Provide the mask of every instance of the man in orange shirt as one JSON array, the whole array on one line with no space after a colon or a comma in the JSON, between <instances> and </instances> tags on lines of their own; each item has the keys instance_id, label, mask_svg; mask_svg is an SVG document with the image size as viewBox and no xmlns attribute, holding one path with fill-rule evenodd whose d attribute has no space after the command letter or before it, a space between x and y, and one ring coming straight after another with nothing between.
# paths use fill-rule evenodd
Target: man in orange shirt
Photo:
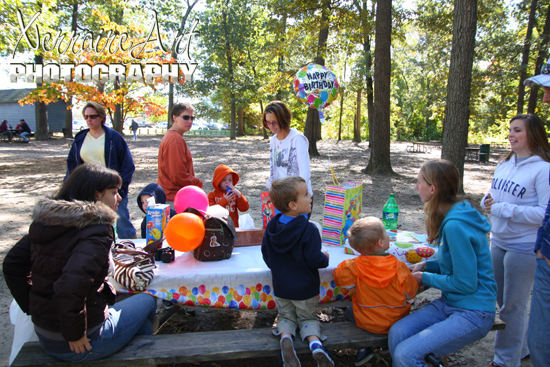
<instances>
[{"instance_id":1,"label":"man in orange shirt","mask_svg":"<svg viewBox=\"0 0 550 367\"><path fill-rule=\"evenodd\" d=\"M167 203L170 203L172 207L175 196L181 188L189 185L193 185L202 188L202 181L195 176L192 157L191 153L183 137L184 133L190 130L194 119L194 109L190 104L184 103L180 103L173 106L171 113L172 122L172 126L167 132L161 142L158 155L158 179L157 183L163 188L166 193Z\"/></svg>"}]
</instances>

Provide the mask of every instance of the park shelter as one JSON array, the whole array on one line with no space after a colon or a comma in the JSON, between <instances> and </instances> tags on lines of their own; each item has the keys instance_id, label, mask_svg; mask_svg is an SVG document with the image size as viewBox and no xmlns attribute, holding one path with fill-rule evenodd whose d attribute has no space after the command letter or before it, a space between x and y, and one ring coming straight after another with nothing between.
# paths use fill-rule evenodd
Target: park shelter
<instances>
[{"instance_id":1,"label":"park shelter","mask_svg":"<svg viewBox=\"0 0 550 367\"><path fill-rule=\"evenodd\" d=\"M36 113L37 103L21 105L17 102L25 97L34 89L30 88L25 89L8 89L0 90L0 121L7 120L10 125L15 128L21 119L25 120L33 132L36 132L36 126L37 118ZM55 132L61 132L65 125L66 104L63 100L59 100L54 103L46 104L48 120L48 128L50 133Z\"/></svg>"}]
</instances>

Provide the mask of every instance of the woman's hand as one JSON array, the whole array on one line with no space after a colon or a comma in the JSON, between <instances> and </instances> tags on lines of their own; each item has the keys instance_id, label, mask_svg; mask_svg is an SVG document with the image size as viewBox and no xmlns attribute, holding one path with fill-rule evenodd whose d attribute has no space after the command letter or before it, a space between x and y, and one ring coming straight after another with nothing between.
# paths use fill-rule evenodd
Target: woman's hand
<instances>
[{"instance_id":1,"label":"woman's hand","mask_svg":"<svg viewBox=\"0 0 550 367\"><path fill-rule=\"evenodd\" d=\"M491 214L491 207L494 203L494 199L492 197L490 193L488 193L487 196L484 201L485 211L488 213L486 214Z\"/></svg>"},{"instance_id":2,"label":"woman's hand","mask_svg":"<svg viewBox=\"0 0 550 367\"><path fill-rule=\"evenodd\" d=\"M546 258L541 252L540 249L536 251L536 257L542 259L544 259L550 267L550 259Z\"/></svg>"},{"instance_id":3,"label":"woman's hand","mask_svg":"<svg viewBox=\"0 0 550 367\"><path fill-rule=\"evenodd\" d=\"M425 271L427 265L425 261L424 261L414 264L408 266L409 270L413 273L417 272L421 272Z\"/></svg>"},{"instance_id":4,"label":"woman's hand","mask_svg":"<svg viewBox=\"0 0 550 367\"><path fill-rule=\"evenodd\" d=\"M412 274L417 283L419 287L423 285L422 280L422 278L423 272L413 272L413 274Z\"/></svg>"},{"instance_id":5,"label":"woman's hand","mask_svg":"<svg viewBox=\"0 0 550 367\"><path fill-rule=\"evenodd\" d=\"M87 350L88 351L92 349L92 348L86 335L79 340L73 342L69 341L70 349L74 352L78 354L83 353Z\"/></svg>"}]
</instances>

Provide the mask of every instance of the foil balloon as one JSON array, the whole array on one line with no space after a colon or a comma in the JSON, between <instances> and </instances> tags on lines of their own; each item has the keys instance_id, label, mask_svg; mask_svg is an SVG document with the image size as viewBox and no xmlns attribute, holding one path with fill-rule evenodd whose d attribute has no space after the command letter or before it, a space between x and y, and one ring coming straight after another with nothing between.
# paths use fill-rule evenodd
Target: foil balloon
<instances>
[{"instance_id":1,"label":"foil balloon","mask_svg":"<svg viewBox=\"0 0 550 367\"><path fill-rule=\"evenodd\" d=\"M328 69L324 66L317 64L312 64L304 67L297 71L296 75L293 82L293 86L298 99L310 107L316 108L319 112L320 122L324 122L324 114L322 110L330 105L336 97L338 93L338 82L335 75Z\"/></svg>"}]
</instances>

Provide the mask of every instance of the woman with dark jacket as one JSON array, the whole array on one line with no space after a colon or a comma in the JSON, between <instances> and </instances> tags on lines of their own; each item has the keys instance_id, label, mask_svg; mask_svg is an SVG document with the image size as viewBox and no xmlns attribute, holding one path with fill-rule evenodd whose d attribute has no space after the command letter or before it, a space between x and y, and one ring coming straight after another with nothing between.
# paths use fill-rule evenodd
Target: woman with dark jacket
<instances>
[{"instance_id":1,"label":"woman with dark jacket","mask_svg":"<svg viewBox=\"0 0 550 367\"><path fill-rule=\"evenodd\" d=\"M109 254L114 238L113 224L116 218L116 210L121 199L118 192L123 181L116 171L93 164L83 164L76 168L53 197L38 200L33 212L33 221L27 234L8 253L3 264L4 277L11 292L22 311L30 315L42 348L50 355L62 360L76 362L103 358L121 349L136 335L152 334L156 308L156 300L148 294L138 294L113 305L116 293L108 282Z\"/></svg>"},{"instance_id":2,"label":"woman with dark jacket","mask_svg":"<svg viewBox=\"0 0 550 367\"><path fill-rule=\"evenodd\" d=\"M128 192L129 188L135 168L132 156L125 140L119 133L105 126L106 116L105 108L96 102L88 102L84 107L82 111L83 116L88 126L88 129L83 130L76 135L67 159L67 166L66 179L73 169L79 165L85 163L95 163L114 170L118 172L122 179L122 183L119 193L122 199L118 208L117 213L119 217L117 221L117 234L119 238L136 238L136 231L131 222L128 209Z\"/></svg>"}]
</instances>

